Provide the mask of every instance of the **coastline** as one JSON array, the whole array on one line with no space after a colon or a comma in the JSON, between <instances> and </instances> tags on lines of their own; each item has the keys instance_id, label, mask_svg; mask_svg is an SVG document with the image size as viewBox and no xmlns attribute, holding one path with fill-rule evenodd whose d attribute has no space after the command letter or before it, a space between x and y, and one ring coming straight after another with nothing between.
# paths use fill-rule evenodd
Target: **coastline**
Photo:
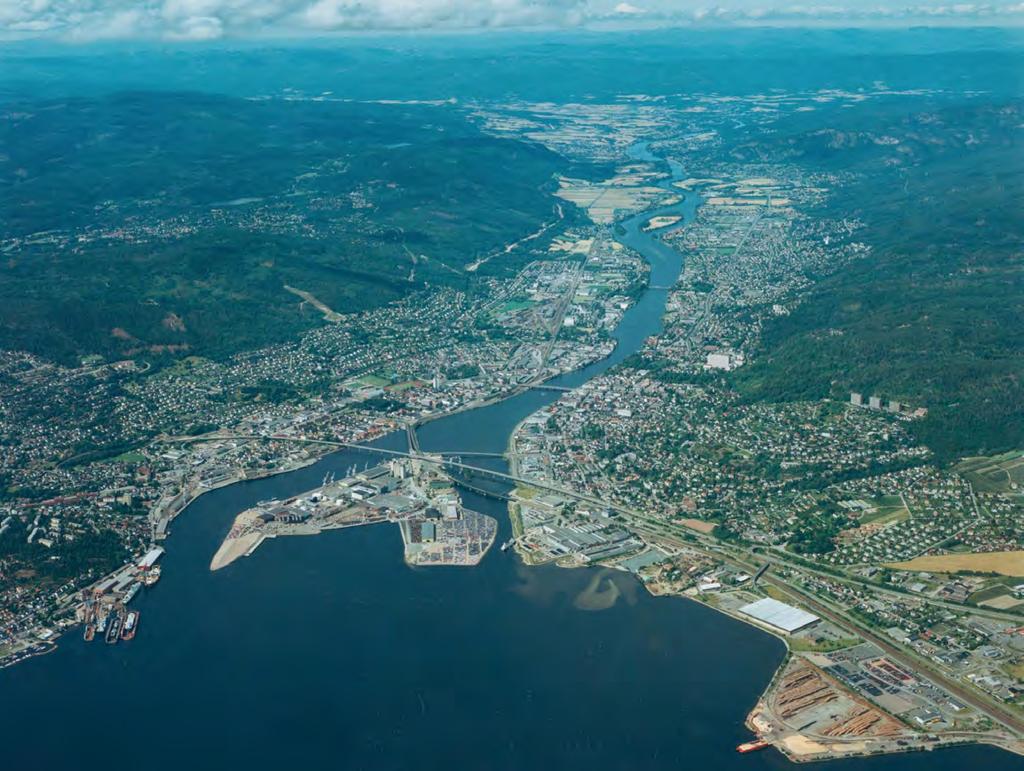
<instances>
[{"instance_id":1,"label":"coastline","mask_svg":"<svg viewBox=\"0 0 1024 771\"><path fill-rule=\"evenodd\" d=\"M768 742L794 763L925 750L970 743L988 744L1013 752L1024 754L1021 747L1010 747L991 736L980 735L962 738L954 738L931 745L921 743L897 749L878 750L867 740L850 741L845 747L841 742L821 743L815 738L797 731L771 737ZM765 733L765 724L759 719L776 683L798 652L792 646L789 638L750 618L687 593L655 593L649 585L641 581L652 596L681 596L698 602L746 624L768 633L783 641L787 652L754 707L746 716L745 725L760 737ZM594 360L582 362L579 367L556 372L484 398L461 405L449 411L429 414L410 422L412 429L438 420L503 402L564 374L581 371L586 366L610 358L618 344L608 353ZM292 472L314 464L339 450L331 449L319 454L311 448L312 455L299 463L247 476L237 476L191 491L188 500L165 519L169 524L206 493L242 482L267 478ZM217 570L244 556L251 556L270 535L255 533L224 541L211 561L210 570ZM527 567L546 563L521 550L518 542L524 533L518 501L514 494L506 508L513 534L516 555ZM515 452L516 436L533 414L519 420L508 436L504 455L513 476L519 476L520 457ZM408 567L420 567L426 564L411 560L404 526L398 522L403 540L403 559ZM555 564L561 567L582 567L586 565L570 559L556 559ZM477 565L494 545L496 533L475 562L454 564ZM52 643L52 648L34 655L43 655L57 649L56 643ZM652 291L648 281L647 291Z\"/></svg>"},{"instance_id":2,"label":"coastline","mask_svg":"<svg viewBox=\"0 0 1024 771\"><path fill-rule=\"evenodd\" d=\"M773 727L764 714L782 676L795 661L807 661L800 651L794 648L790 637L767 625L719 604L705 601L695 592L656 591L655 586L633 575L650 596L680 598L695 602L778 639L785 647L784 656L756 702L744 718L744 724L754 736L750 744L773 747L792 763L808 763L936 750L971 744L985 744L1024 757L1024 742L984 733L952 732L944 735L932 734L910 725L835 680L832 685L853 696L855 701L862 703L903 727L907 734L900 744L880 747L880 740L870 737L849 739L822 737L783 725ZM615 564L587 564L571 559L536 561L520 547L518 541L522 525L518 518L518 498L513 494L508 503L508 512L515 536L514 549L518 557L526 567L552 563L561 568L584 568L589 567L623 569ZM531 416L527 416L516 425L507 442L505 455L512 474L518 476L518 457L515 452L515 436Z\"/></svg>"},{"instance_id":3,"label":"coastline","mask_svg":"<svg viewBox=\"0 0 1024 771\"><path fill-rule=\"evenodd\" d=\"M41 627L32 633L37 635L39 631L48 630L52 633L47 639L37 638L38 642L24 645L11 651L0 660L0 669L16 665L28 659L54 652L59 648L59 640L68 632L79 627L83 623L78 617L71 619L66 618L55 621L53 627ZM332 450L286 467L258 473L251 476L243 475L229 478L212 485L199 488L192 492L188 500L167 519L168 524L176 519L194 503L208 493L236 484L248 481L254 481L292 472L313 465L337 450ZM107 581L121 572L131 562L126 562L83 587L69 597L67 603L58 610L59 615L67 612L69 604L75 604L75 599L83 592L87 592ZM45 650L24 654L36 645L44 645L48 646ZM259 546L258 542L248 553L250 554ZM168 530L164 540L171 536Z\"/></svg>"}]
</instances>

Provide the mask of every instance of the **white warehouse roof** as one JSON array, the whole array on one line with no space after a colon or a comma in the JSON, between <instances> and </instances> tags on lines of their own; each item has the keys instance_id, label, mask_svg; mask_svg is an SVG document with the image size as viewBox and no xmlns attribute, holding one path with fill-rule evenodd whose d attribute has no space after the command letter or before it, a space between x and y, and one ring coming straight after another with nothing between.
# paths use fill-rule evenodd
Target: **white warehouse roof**
<instances>
[{"instance_id":1,"label":"white warehouse roof","mask_svg":"<svg viewBox=\"0 0 1024 771\"><path fill-rule=\"evenodd\" d=\"M795 632L819 620L817 616L793 606L783 603L771 598L765 598L739 608L739 612L787 633Z\"/></svg>"},{"instance_id":2,"label":"white warehouse roof","mask_svg":"<svg viewBox=\"0 0 1024 771\"><path fill-rule=\"evenodd\" d=\"M143 569L148 569L153 566L156 562L164 553L164 549L161 547L154 547L145 554L138 564L139 567Z\"/></svg>"}]
</instances>

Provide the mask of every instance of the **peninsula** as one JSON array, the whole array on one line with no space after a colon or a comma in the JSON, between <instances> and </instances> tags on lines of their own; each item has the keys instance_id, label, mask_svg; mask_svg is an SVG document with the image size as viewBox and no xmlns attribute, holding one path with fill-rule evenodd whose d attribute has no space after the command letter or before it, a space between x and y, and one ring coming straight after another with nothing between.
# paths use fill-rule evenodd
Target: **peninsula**
<instances>
[{"instance_id":1,"label":"peninsula","mask_svg":"<svg viewBox=\"0 0 1024 771\"><path fill-rule=\"evenodd\" d=\"M264 502L239 514L210 564L211 571L221 570L239 558L250 556L267 539L281 536L314 535L329 530L389 522L398 525L403 539L405 561L411 565L477 565L493 544L498 529L494 518L465 508L455 487L442 469L438 457L421 460L415 458L399 459L358 471L353 467L345 478L338 480L329 475L320 487L283 501L273 500Z\"/></svg>"}]
</instances>

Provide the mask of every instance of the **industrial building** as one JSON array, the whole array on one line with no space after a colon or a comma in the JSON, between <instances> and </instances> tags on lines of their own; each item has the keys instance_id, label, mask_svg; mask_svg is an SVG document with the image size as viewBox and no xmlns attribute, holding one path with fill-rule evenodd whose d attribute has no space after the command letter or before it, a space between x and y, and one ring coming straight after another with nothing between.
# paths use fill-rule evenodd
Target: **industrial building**
<instances>
[{"instance_id":1,"label":"industrial building","mask_svg":"<svg viewBox=\"0 0 1024 771\"><path fill-rule=\"evenodd\" d=\"M159 547L154 547L145 554L138 564L139 569L147 570L155 565L155 564L165 552L163 548Z\"/></svg>"},{"instance_id":2,"label":"industrial building","mask_svg":"<svg viewBox=\"0 0 1024 771\"><path fill-rule=\"evenodd\" d=\"M704 369L713 369L730 371L744 364L744 356L741 354L729 352L722 353L711 353L707 355Z\"/></svg>"},{"instance_id":3,"label":"industrial building","mask_svg":"<svg viewBox=\"0 0 1024 771\"><path fill-rule=\"evenodd\" d=\"M739 612L787 634L791 634L808 627L820 620L817 616L795 607L770 598L765 598L739 608Z\"/></svg>"}]
</instances>

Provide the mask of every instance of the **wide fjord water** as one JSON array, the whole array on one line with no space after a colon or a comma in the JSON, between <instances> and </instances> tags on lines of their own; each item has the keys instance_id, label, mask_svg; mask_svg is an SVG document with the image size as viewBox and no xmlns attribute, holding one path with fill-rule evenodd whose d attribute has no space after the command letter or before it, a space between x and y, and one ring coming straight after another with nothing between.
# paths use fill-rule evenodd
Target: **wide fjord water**
<instances>
[{"instance_id":1,"label":"wide fjord water","mask_svg":"<svg viewBox=\"0 0 1024 771\"><path fill-rule=\"evenodd\" d=\"M268 497L294 494L317 485L327 470L341 471L368 456L343 453L291 474L225 488L202 497L176 522L161 582L137 601L143 618L137 639L111 647L70 633L55 653L0 671L0 753L5 770L107 769L121 764L149 769L518 769L777 769L789 763L773 750L741 756L733 748L750 736L741 723L784 655L783 645L771 636L684 598L651 598L633 578L608 571L524 567L512 552L494 550L475 568L409 568L404 564L398 528L386 524L269 541L253 556L212 574L207 567L235 512ZM992 748L966 747L937 752L835 762L836 771L1021 769L1019 759ZM509 528L501 503L466 493L466 504L500 518L505 536ZM610 608L587 611L589 594L608 590L614 580L620 596Z\"/></svg>"},{"instance_id":2,"label":"wide fjord water","mask_svg":"<svg viewBox=\"0 0 1024 771\"><path fill-rule=\"evenodd\" d=\"M774 750L740 756L733 748L750 737L742 722L784 656L784 646L773 637L686 599L650 597L634 579L612 571L524 567L512 552L493 551L475 568L409 568L403 561L399 530L387 524L267 541L254 556L213 574L207 566L236 513L263 499L287 497L316 486L326 473L365 463L368 455L343 451L298 471L220 489L201 497L174 523L162 581L136 600L142 616L137 639L111 647L70 633L54 652L0 672L0 768L16 771L108 769L115 766L163 769L544 769L780 769L790 764ZM430 423L419 431L423 450L503 451L513 426L558 394L530 391L491 406ZM884 771L1024 768L1019 759L990 747L964 747L945 751L834 762L828 769ZM612 357L555 381L576 386L620 361L659 330L666 292L652 288L629 310L616 333L619 345ZM669 286L679 274L680 257L640 228L650 214L627 221L621 240L651 261L653 286ZM509 536L504 504L466 491L465 503L500 520L499 542ZM405 449L405 435L392 435L379 441L384 448ZM696 202L688 198L674 210L692 218Z\"/></svg>"}]
</instances>

